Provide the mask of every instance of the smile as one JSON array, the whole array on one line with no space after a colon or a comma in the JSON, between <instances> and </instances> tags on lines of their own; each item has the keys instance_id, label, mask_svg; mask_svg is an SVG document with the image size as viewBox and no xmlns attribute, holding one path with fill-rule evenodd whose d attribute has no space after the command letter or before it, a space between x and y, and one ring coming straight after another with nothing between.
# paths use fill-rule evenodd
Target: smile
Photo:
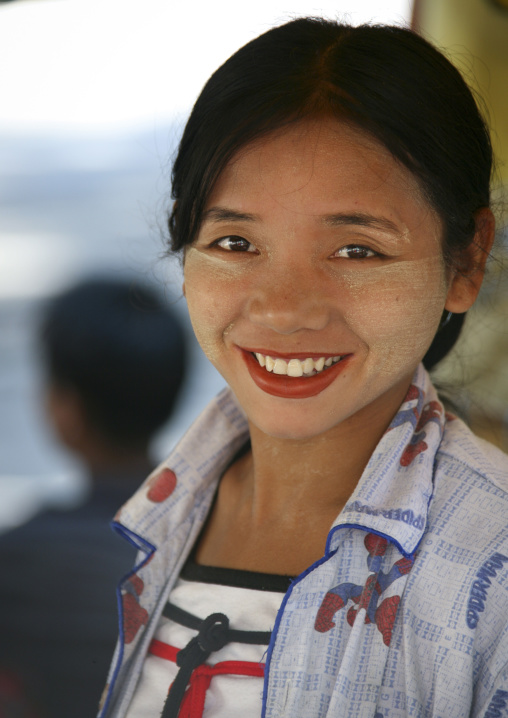
<instances>
[{"instance_id":1,"label":"smile","mask_svg":"<svg viewBox=\"0 0 508 718\"><path fill-rule=\"evenodd\" d=\"M325 390L341 374L346 370L353 358L353 354L349 354L322 356L318 354L311 357L303 353L298 356L285 355L284 357L276 354L238 347L251 378L259 389L273 396L289 399L303 399L315 396Z\"/></svg>"},{"instance_id":2,"label":"smile","mask_svg":"<svg viewBox=\"0 0 508 718\"><path fill-rule=\"evenodd\" d=\"M294 377L300 377L304 376L311 377L325 370L340 361L343 357L339 355L331 357L307 358L303 360L296 358L291 358L287 361L279 357L274 357L255 352L255 356L261 367L265 368L269 372L279 375Z\"/></svg>"}]
</instances>

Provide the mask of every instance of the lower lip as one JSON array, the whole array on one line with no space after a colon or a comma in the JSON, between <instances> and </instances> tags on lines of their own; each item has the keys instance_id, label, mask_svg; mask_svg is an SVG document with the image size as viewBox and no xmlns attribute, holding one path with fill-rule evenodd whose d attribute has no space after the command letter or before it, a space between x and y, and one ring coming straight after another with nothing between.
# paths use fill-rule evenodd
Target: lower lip
<instances>
[{"instance_id":1,"label":"lower lip","mask_svg":"<svg viewBox=\"0 0 508 718\"><path fill-rule=\"evenodd\" d=\"M250 375L256 385L266 393L278 397L292 399L300 399L309 398L320 393L329 386L346 367L352 354L347 355L335 364L317 374L307 377L290 377L286 375L280 375L269 372L261 366L252 353L241 349L241 352Z\"/></svg>"}]
</instances>

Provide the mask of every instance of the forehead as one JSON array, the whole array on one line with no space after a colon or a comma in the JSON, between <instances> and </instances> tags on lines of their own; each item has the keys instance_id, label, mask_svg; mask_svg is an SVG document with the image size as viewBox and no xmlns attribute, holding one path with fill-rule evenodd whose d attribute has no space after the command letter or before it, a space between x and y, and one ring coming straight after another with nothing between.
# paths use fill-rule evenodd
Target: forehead
<instances>
[{"instance_id":1,"label":"forehead","mask_svg":"<svg viewBox=\"0 0 508 718\"><path fill-rule=\"evenodd\" d=\"M378 205L395 212L401 203L413 203L416 208L435 214L425 198L417 180L383 145L370 135L346 123L331 119L309 119L276 131L241 148L227 165L219 177L207 202L207 207L232 202L239 211L270 199L285 206L297 208L300 213L324 214L342 209L344 204L360 210L363 205L369 204L372 210Z\"/></svg>"}]
</instances>

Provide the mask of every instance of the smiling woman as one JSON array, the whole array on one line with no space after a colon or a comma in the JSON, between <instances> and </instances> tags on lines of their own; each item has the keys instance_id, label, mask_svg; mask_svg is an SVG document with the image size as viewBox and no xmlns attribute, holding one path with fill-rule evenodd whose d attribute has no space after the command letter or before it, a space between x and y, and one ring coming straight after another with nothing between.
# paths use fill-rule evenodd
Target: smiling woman
<instances>
[{"instance_id":1,"label":"smiling woman","mask_svg":"<svg viewBox=\"0 0 508 718\"><path fill-rule=\"evenodd\" d=\"M116 528L140 546L140 562L122 587L121 640L101 716L217 716L324 717L483 716L502 699L508 655L508 603L502 581L508 554L508 462L505 456L473 435L459 419L446 414L426 371L448 353L480 288L486 260L494 238L494 220L488 204L492 156L488 133L470 92L457 70L434 48L409 30L380 26L351 27L317 19L299 19L267 32L238 51L208 81L188 121L173 170L174 207L169 223L173 249L183 253L184 291L196 335L206 355L229 383L148 483L119 511ZM159 482L172 488L153 499Z\"/></svg>"},{"instance_id":2,"label":"smiling woman","mask_svg":"<svg viewBox=\"0 0 508 718\"><path fill-rule=\"evenodd\" d=\"M297 439L328 435L336 448L346 420L349 427L363 427L365 449L371 452L405 396L416 367L433 341L444 307L465 311L469 304L457 305L456 294L465 277L446 271L442 248L442 222L425 200L412 174L369 136L335 120L314 119L300 122L254 143L238 153L221 174L208 200L213 211L205 217L195 241L186 251L184 272L186 297L197 337L209 358L230 385L250 420L267 435ZM301 406L286 399L307 399ZM310 361L304 375L301 359ZM374 410L376 422L367 421ZM246 368L253 381L246 381Z\"/></svg>"}]
</instances>

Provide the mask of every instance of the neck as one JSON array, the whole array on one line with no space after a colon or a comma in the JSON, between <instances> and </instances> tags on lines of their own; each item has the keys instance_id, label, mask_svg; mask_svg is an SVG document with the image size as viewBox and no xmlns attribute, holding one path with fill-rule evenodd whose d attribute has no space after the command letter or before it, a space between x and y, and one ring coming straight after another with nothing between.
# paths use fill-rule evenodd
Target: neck
<instances>
[{"instance_id":1,"label":"neck","mask_svg":"<svg viewBox=\"0 0 508 718\"><path fill-rule=\"evenodd\" d=\"M336 516L345 504L355 488L380 436L360 448L354 441L354 431L349 432L349 441L344 431L342 441L327 435L304 441L278 439L264 435L255 427L251 427L252 452L248 466L249 476L247 477L252 498L252 511L266 516L271 507L279 509L284 506L290 515L298 515L302 510L308 515L325 512Z\"/></svg>"},{"instance_id":2,"label":"neck","mask_svg":"<svg viewBox=\"0 0 508 718\"><path fill-rule=\"evenodd\" d=\"M314 437L302 439L274 437L263 432L255 425L250 424L251 450L239 458L225 473L219 485L218 498L197 550L197 563L296 576L322 556L330 528L354 490L372 454L403 399L410 380L398 393L382 398L375 406L370 405L326 432Z\"/></svg>"},{"instance_id":3,"label":"neck","mask_svg":"<svg viewBox=\"0 0 508 718\"><path fill-rule=\"evenodd\" d=\"M325 515L335 518L353 493L376 447L397 411L407 390L405 385L392 402L382 401L375 407L369 406L323 434L305 439L280 438L267 435L250 423L250 433L252 450L236 463L230 476L238 490L237 497L240 501L249 502L253 516L285 515L299 516L303 513L308 516Z\"/></svg>"}]
</instances>

